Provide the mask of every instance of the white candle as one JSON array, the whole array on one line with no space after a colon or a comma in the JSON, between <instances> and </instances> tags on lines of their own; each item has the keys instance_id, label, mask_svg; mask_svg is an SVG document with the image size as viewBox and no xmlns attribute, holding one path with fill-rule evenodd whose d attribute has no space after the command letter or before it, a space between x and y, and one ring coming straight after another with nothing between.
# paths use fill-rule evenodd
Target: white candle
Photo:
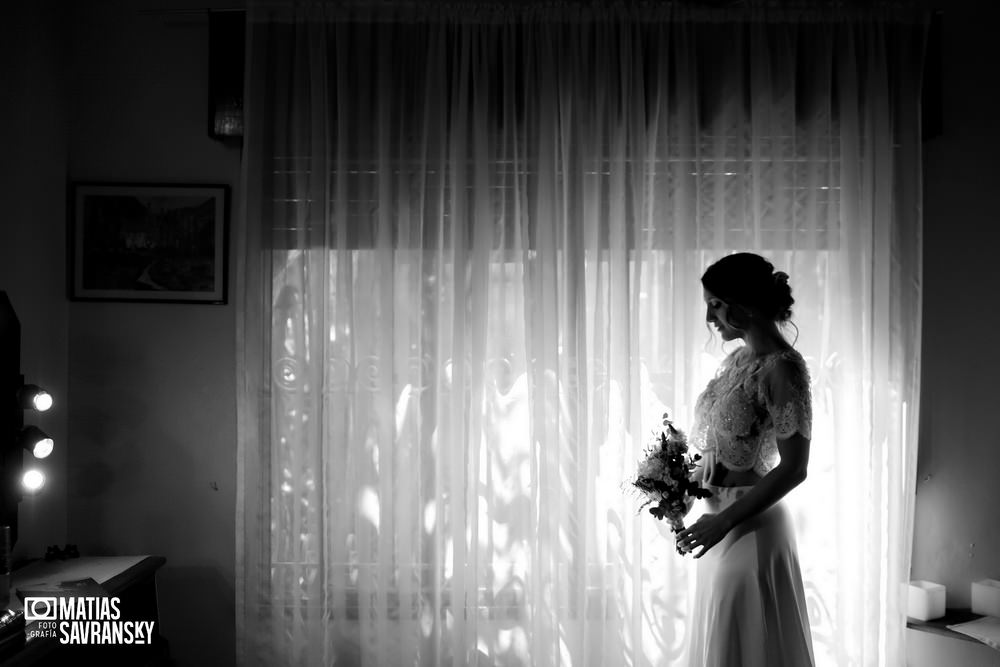
<instances>
[{"instance_id":1,"label":"white candle","mask_svg":"<svg viewBox=\"0 0 1000 667\"><path fill-rule=\"evenodd\" d=\"M971 608L973 613L996 617L1000 617L1000 581L991 579L985 579L971 583Z\"/></svg>"},{"instance_id":2,"label":"white candle","mask_svg":"<svg viewBox=\"0 0 1000 667\"><path fill-rule=\"evenodd\" d=\"M908 593L908 616L917 620L926 621L942 617L945 613L946 586L928 581L917 580L909 582Z\"/></svg>"}]
</instances>

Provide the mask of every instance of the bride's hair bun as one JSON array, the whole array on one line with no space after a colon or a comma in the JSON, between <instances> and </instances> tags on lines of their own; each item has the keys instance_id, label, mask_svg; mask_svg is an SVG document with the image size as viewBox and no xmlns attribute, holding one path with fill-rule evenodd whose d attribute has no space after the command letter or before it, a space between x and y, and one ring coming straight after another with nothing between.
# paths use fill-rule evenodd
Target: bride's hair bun
<instances>
[{"instance_id":1,"label":"bride's hair bun","mask_svg":"<svg viewBox=\"0 0 1000 667\"><path fill-rule=\"evenodd\" d=\"M779 322L783 322L789 320L792 315L791 305L795 302L791 294L791 288L788 282L789 277L788 274L782 271L775 271L772 278L771 302L773 306L772 310L774 319Z\"/></svg>"},{"instance_id":2,"label":"bride's hair bun","mask_svg":"<svg viewBox=\"0 0 1000 667\"><path fill-rule=\"evenodd\" d=\"M762 256L752 253L735 253L723 257L708 268L702 277L702 284L710 292L727 303L754 308L778 323L788 321L792 316L791 306L795 303L791 293L788 274L783 271L775 271L772 263Z\"/></svg>"}]
</instances>

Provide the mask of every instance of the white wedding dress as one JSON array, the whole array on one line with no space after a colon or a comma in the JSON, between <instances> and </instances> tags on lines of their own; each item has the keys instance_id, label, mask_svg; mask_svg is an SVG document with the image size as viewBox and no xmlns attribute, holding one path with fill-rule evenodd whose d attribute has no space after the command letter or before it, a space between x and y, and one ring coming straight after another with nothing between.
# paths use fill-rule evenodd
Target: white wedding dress
<instances>
[{"instance_id":1,"label":"white wedding dress","mask_svg":"<svg viewBox=\"0 0 1000 667\"><path fill-rule=\"evenodd\" d=\"M696 597L691 619L687 658L688 667L810 667L814 664L810 630L792 520L783 501L741 523L697 561ZM778 463L777 437L787 437L797 432L810 438L811 414L808 372L803 358L793 348L757 357L746 345L729 354L715 377L698 399L691 444L704 455L705 484L714 495L706 501L708 512L717 513L747 493L751 486L721 487L707 484L707 478L717 462L734 471L753 470L763 477Z\"/></svg>"}]
</instances>

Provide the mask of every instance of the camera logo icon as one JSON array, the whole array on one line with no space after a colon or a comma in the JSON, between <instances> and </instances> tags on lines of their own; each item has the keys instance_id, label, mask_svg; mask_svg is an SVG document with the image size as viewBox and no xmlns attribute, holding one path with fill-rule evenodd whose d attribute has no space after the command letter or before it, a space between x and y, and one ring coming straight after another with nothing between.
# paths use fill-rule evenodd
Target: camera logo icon
<instances>
[{"instance_id":1,"label":"camera logo icon","mask_svg":"<svg viewBox=\"0 0 1000 667\"><path fill-rule=\"evenodd\" d=\"M25 622L29 623L37 621L52 621L57 620L57 597L25 597L24 602L24 612Z\"/></svg>"}]
</instances>

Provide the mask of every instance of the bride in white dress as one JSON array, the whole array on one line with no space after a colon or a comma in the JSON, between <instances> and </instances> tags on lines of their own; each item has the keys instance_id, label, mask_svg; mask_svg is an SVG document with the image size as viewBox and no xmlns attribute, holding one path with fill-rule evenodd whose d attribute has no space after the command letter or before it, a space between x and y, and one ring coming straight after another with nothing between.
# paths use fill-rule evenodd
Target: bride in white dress
<instances>
[{"instance_id":1,"label":"bride in white dress","mask_svg":"<svg viewBox=\"0 0 1000 667\"><path fill-rule=\"evenodd\" d=\"M702 275L707 322L715 326L725 342L741 337L745 344L730 353L698 399L690 444L703 453L703 483L714 495L706 501L710 511L678 535L678 546L698 559L696 590L687 655L689 667L810 667L814 664L810 630L792 520L782 498L806 478L810 439L811 411L808 370L802 357L781 335L777 325L790 319L792 300L787 274L774 271L770 261L751 253L736 253L717 261Z\"/></svg>"}]
</instances>

